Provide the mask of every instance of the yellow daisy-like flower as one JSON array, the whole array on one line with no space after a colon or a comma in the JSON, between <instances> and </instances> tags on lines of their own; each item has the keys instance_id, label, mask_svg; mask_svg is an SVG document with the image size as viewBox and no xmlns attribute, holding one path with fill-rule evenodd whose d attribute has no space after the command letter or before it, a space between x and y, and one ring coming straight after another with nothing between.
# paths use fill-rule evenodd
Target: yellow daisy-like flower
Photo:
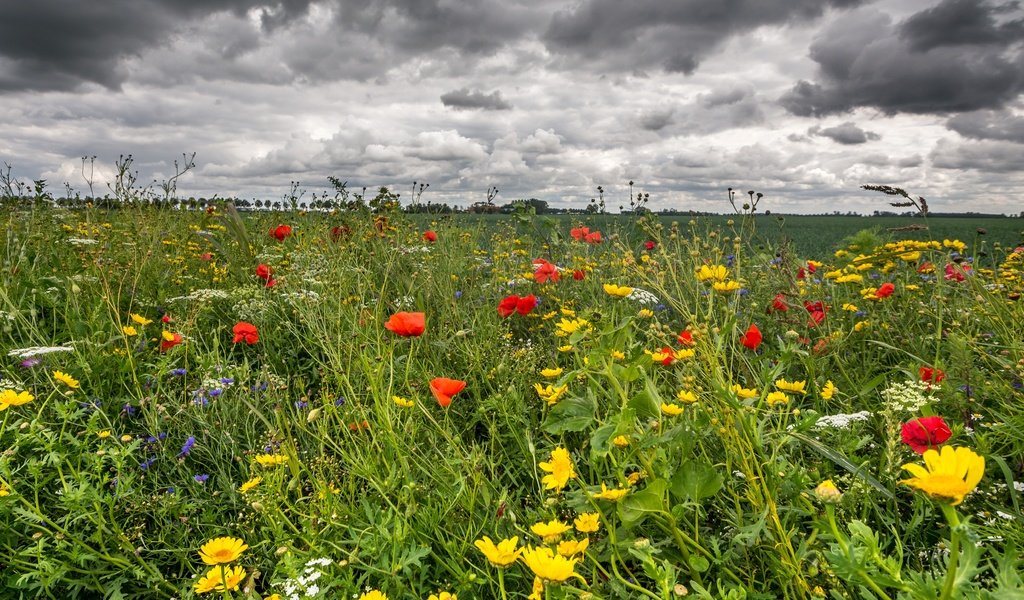
<instances>
[{"instance_id":1,"label":"yellow daisy-like flower","mask_svg":"<svg viewBox=\"0 0 1024 600\"><path fill-rule=\"evenodd\" d=\"M559 542L556 549L558 554L562 556L569 557L579 554L583 554L589 546L589 538L584 538L581 540L566 540Z\"/></svg>"},{"instance_id":2,"label":"yellow daisy-like flower","mask_svg":"<svg viewBox=\"0 0 1024 600\"><path fill-rule=\"evenodd\" d=\"M573 319L571 320L563 318L556 325L556 336L567 336L579 331L585 331L591 328L590 322L584 319Z\"/></svg>"},{"instance_id":3,"label":"yellow daisy-like flower","mask_svg":"<svg viewBox=\"0 0 1024 600\"><path fill-rule=\"evenodd\" d=\"M815 488L814 493L817 498L822 501L828 503L837 503L841 498L842 494L831 479L823 481Z\"/></svg>"},{"instance_id":4,"label":"yellow daisy-like flower","mask_svg":"<svg viewBox=\"0 0 1024 600\"><path fill-rule=\"evenodd\" d=\"M431 594L428 598L428 600L458 600L456 595L450 593L446 591L442 591L437 594Z\"/></svg>"},{"instance_id":5,"label":"yellow daisy-like flower","mask_svg":"<svg viewBox=\"0 0 1024 600\"><path fill-rule=\"evenodd\" d=\"M151 324L152 320L146 318L140 315L134 313L130 313L129 315L132 321L138 325L145 326Z\"/></svg>"},{"instance_id":6,"label":"yellow daisy-like flower","mask_svg":"<svg viewBox=\"0 0 1024 600\"><path fill-rule=\"evenodd\" d=\"M414 406L415 402L406 398L396 395L391 397L394 404L402 408L410 408Z\"/></svg>"},{"instance_id":7,"label":"yellow daisy-like flower","mask_svg":"<svg viewBox=\"0 0 1024 600\"><path fill-rule=\"evenodd\" d=\"M711 280L721 282L726 280L728 276L728 271L726 267L721 265L707 266L709 265L702 265L695 273L696 277L699 281L704 282Z\"/></svg>"},{"instance_id":8,"label":"yellow daisy-like flower","mask_svg":"<svg viewBox=\"0 0 1024 600\"><path fill-rule=\"evenodd\" d=\"M831 380L827 380L825 384L822 388L820 392L820 398L827 400L831 400L838 391L838 389Z\"/></svg>"},{"instance_id":9,"label":"yellow daisy-like flower","mask_svg":"<svg viewBox=\"0 0 1024 600\"><path fill-rule=\"evenodd\" d=\"M646 308L642 308L638 313L638 318L649 318L654 316L654 312L650 309Z\"/></svg>"},{"instance_id":10,"label":"yellow daisy-like flower","mask_svg":"<svg viewBox=\"0 0 1024 600\"><path fill-rule=\"evenodd\" d=\"M78 381L71 376L67 374L60 371L53 371L53 378L63 384L72 389L76 389L80 387L79 381Z\"/></svg>"},{"instance_id":11,"label":"yellow daisy-like flower","mask_svg":"<svg viewBox=\"0 0 1024 600\"><path fill-rule=\"evenodd\" d=\"M789 396L785 393L781 391L773 391L767 395L766 400L767 405L771 407L775 406L779 404L788 404L790 400Z\"/></svg>"},{"instance_id":12,"label":"yellow daisy-like flower","mask_svg":"<svg viewBox=\"0 0 1024 600\"><path fill-rule=\"evenodd\" d=\"M564 353L569 352L573 350L573 346L571 345L564 345L557 348L559 352L563 352Z\"/></svg>"},{"instance_id":13,"label":"yellow daisy-like flower","mask_svg":"<svg viewBox=\"0 0 1024 600\"><path fill-rule=\"evenodd\" d=\"M161 336L164 341L171 342L175 341L175 334L166 330L161 331Z\"/></svg>"},{"instance_id":14,"label":"yellow daisy-like flower","mask_svg":"<svg viewBox=\"0 0 1024 600\"><path fill-rule=\"evenodd\" d=\"M550 461L539 463L539 467L544 471L550 473L542 478L542 482L546 489L553 489L560 492L567 484L569 480L575 478L576 474L572 460L567 450L558 446L551 452Z\"/></svg>"},{"instance_id":15,"label":"yellow daisy-like flower","mask_svg":"<svg viewBox=\"0 0 1024 600\"><path fill-rule=\"evenodd\" d=\"M592 533L598 531L600 527L600 517L599 513L591 513L580 513L574 521L574 525L577 531L584 533Z\"/></svg>"},{"instance_id":16,"label":"yellow daisy-like flower","mask_svg":"<svg viewBox=\"0 0 1024 600\"><path fill-rule=\"evenodd\" d=\"M591 496L596 499L601 499L616 502L620 500L629 493L629 489L618 488L608 489L603 482L601 485L601 492L592 494Z\"/></svg>"},{"instance_id":17,"label":"yellow daisy-like flower","mask_svg":"<svg viewBox=\"0 0 1024 600\"><path fill-rule=\"evenodd\" d=\"M527 598L527 600L543 600L543 596L544 590L543 580L539 577L535 576L532 587L531 593Z\"/></svg>"},{"instance_id":18,"label":"yellow daisy-like flower","mask_svg":"<svg viewBox=\"0 0 1024 600\"><path fill-rule=\"evenodd\" d=\"M779 379L774 382L775 387L779 390L795 393L806 394L806 380L790 382L784 379Z\"/></svg>"},{"instance_id":19,"label":"yellow daisy-like flower","mask_svg":"<svg viewBox=\"0 0 1024 600\"><path fill-rule=\"evenodd\" d=\"M109 438L112 434L113 433L109 430L102 430L96 433L98 438L103 439Z\"/></svg>"},{"instance_id":20,"label":"yellow daisy-like flower","mask_svg":"<svg viewBox=\"0 0 1024 600\"><path fill-rule=\"evenodd\" d=\"M545 368L540 371L540 375L545 378L556 378L563 373L563 369L559 367L553 368Z\"/></svg>"},{"instance_id":21,"label":"yellow daisy-like flower","mask_svg":"<svg viewBox=\"0 0 1024 600\"><path fill-rule=\"evenodd\" d=\"M518 541L518 537L514 537L500 541L496 546L488 536L484 536L483 538L474 542L474 545L483 553L486 558L493 566L500 567L505 567L515 562L522 552L522 549L517 549Z\"/></svg>"},{"instance_id":22,"label":"yellow daisy-like flower","mask_svg":"<svg viewBox=\"0 0 1024 600\"><path fill-rule=\"evenodd\" d=\"M209 541L200 548L199 554L204 563L210 565L217 565L229 563L237 560L248 547L242 539L231 537L221 537Z\"/></svg>"},{"instance_id":23,"label":"yellow daisy-like flower","mask_svg":"<svg viewBox=\"0 0 1024 600\"><path fill-rule=\"evenodd\" d=\"M0 497L6 497L10 495L10 491L9 487L5 484L0 484Z\"/></svg>"},{"instance_id":24,"label":"yellow daisy-like flower","mask_svg":"<svg viewBox=\"0 0 1024 600\"><path fill-rule=\"evenodd\" d=\"M984 474L985 464L984 458L965 447L943 446L939 452L933 449L926 450L923 456L925 467L917 464L908 464L901 466L915 477L900 482L925 492L937 500L948 502L955 506L961 503L966 495L975 489Z\"/></svg>"},{"instance_id":25,"label":"yellow daisy-like flower","mask_svg":"<svg viewBox=\"0 0 1024 600\"><path fill-rule=\"evenodd\" d=\"M729 389L740 398L743 399L749 399L757 397L759 394L758 390L756 389L745 388L738 384L733 384Z\"/></svg>"},{"instance_id":26,"label":"yellow daisy-like flower","mask_svg":"<svg viewBox=\"0 0 1024 600\"><path fill-rule=\"evenodd\" d=\"M620 435L615 437L612 441L613 445L614 445L618 448L624 448L630 446L630 441L628 437L624 435Z\"/></svg>"},{"instance_id":27,"label":"yellow daisy-like flower","mask_svg":"<svg viewBox=\"0 0 1024 600\"><path fill-rule=\"evenodd\" d=\"M537 535L543 538L545 542L550 543L557 541L564 533L570 529L570 526L556 519L546 523L542 522L536 523L531 527L531 531Z\"/></svg>"},{"instance_id":28,"label":"yellow daisy-like flower","mask_svg":"<svg viewBox=\"0 0 1024 600\"><path fill-rule=\"evenodd\" d=\"M122 331L125 336L129 337L133 337L138 335L136 328L132 326L127 325L122 327Z\"/></svg>"},{"instance_id":29,"label":"yellow daisy-like flower","mask_svg":"<svg viewBox=\"0 0 1024 600\"><path fill-rule=\"evenodd\" d=\"M25 391L17 392L11 389L6 389L0 392L0 412L12 406L20 406L32 401L34 398L29 392Z\"/></svg>"},{"instance_id":30,"label":"yellow daisy-like flower","mask_svg":"<svg viewBox=\"0 0 1024 600\"><path fill-rule=\"evenodd\" d=\"M603 286L604 292L613 297L622 298L627 297L633 292L633 288L626 286L620 286L616 284L611 284L605 283Z\"/></svg>"},{"instance_id":31,"label":"yellow daisy-like flower","mask_svg":"<svg viewBox=\"0 0 1024 600\"><path fill-rule=\"evenodd\" d=\"M246 494L256 488L262 481L262 477L257 476L250 479L245 482L240 486L239 490L242 494Z\"/></svg>"},{"instance_id":32,"label":"yellow daisy-like flower","mask_svg":"<svg viewBox=\"0 0 1024 600\"><path fill-rule=\"evenodd\" d=\"M540 398L547 401L548 405L555 405L568 388L567 383L557 387L551 385L543 386L536 382L533 387Z\"/></svg>"},{"instance_id":33,"label":"yellow daisy-like flower","mask_svg":"<svg viewBox=\"0 0 1024 600\"><path fill-rule=\"evenodd\" d=\"M620 361L625 359L625 353L620 351L615 350L610 352L610 356L615 360L619 360Z\"/></svg>"},{"instance_id":34,"label":"yellow daisy-like flower","mask_svg":"<svg viewBox=\"0 0 1024 600\"><path fill-rule=\"evenodd\" d=\"M388 600L388 597L383 593L378 590L372 590L359 596L358 600Z\"/></svg>"},{"instance_id":35,"label":"yellow daisy-like flower","mask_svg":"<svg viewBox=\"0 0 1024 600\"><path fill-rule=\"evenodd\" d=\"M271 467L280 465L286 463L289 457L285 454L262 454L256 456L255 459L257 463L264 467Z\"/></svg>"},{"instance_id":36,"label":"yellow daisy-like flower","mask_svg":"<svg viewBox=\"0 0 1024 600\"><path fill-rule=\"evenodd\" d=\"M835 281L837 283L863 283L864 277L857 273L849 273L836 278Z\"/></svg>"},{"instance_id":37,"label":"yellow daisy-like flower","mask_svg":"<svg viewBox=\"0 0 1024 600\"><path fill-rule=\"evenodd\" d=\"M549 548L543 547L536 548L530 547L523 552L522 559L535 575L545 582L558 583L564 582L571 577L578 576L573 571L580 558L569 558L555 554Z\"/></svg>"},{"instance_id":38,"label":"yellow daisy-like flower","mask_svg":"<svg viewBox=\"0 0 1024 600\"><path fill-rule=\"evenodd\" d=\"M722 294L730 294L741 289L742 286L739 282L732 280L721 282L717 281L711 286L715 291Z\"/></svg>"},{"instance_id":39,"label":"yellow daisy-like flower","mask_svg":"<svg viewBox=\"0 0 1024 600\"><path fill-rule=\"evenodd\" d=\"M672 417L677 416L684 411L683 407L673 403L665 403L663 402L660 407L662 413L668 416Z\"/></svg>"},{"instance_id":40,"label":"yellow daisy-like flower","mask_svg":"<svg viewBox=\"0 0 1024 600\"><path fill-rule=\"evenodd\" d=\"M859 310L857 306L853 304L849 303L845 303L841 305L841 309L848 312L856 312Z\"/></svg>"},{"instance_id":41,"label":"yellow daisy-like flower","mask_svg":"<svg viewBox=\"0 0 1024 600\"><path fill-rule=\"evenodd\" d=\"M696 352L694 349L686 348L681 348L674 351L673 355L676 360L684 360L692 358L695 356Z\"/></svg>"},{"instance_id":42,"label":"yellow daisy-like flower","mask_svg":"<svg viewBox=\"0 0 1024 600\"><path fill-rule=\"evenodd\" d=\"M698 398L694 392L690 390L681 390L677 393L676 397L679 401L684 403L691 404L697 402Z\"/></svg>"},{"instance_id":43,"label":"yellow daisy-like flower","mask_svg":"<svg viewBox=\"0 0 1024 600\"><path fill-rule=\"evenodd\" d=\"M275 593L270 595L263 598L263 600L282 600L282 598L279 593Z\"/></svg>"}]
</instances>

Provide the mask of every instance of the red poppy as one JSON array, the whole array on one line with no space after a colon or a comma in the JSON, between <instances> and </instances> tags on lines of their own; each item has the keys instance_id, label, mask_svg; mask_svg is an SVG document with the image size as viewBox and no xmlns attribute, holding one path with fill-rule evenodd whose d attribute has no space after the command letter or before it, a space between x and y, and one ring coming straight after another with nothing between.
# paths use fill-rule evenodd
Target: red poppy
<instances>
[{"instance_id":1,"label":"red poppy","mask_svg":"<svg viewBox=\"0 0 1024 600\"><path fill-rule=\"evenodd\" d=\"M692 332L689 330L684 330L678 334L677 339L677 343L686 346L693 346L695 343L693 339Z\"/></svg>"},{"instance_id":2,"label":"red poppy","mask_svg":"<svg viewBox=\"0 0 1024 600\"><path fill-rule=\"evenodd\" d=\"M285 238L289 237L292 233L292 228L288 225L280 225L270 231L270 235L279 241L283 241Z\"/></svg>"},{"instance_id":3,"label":"red poppy","mask_svg":"<svg viewBox=\"0 0 1024 600\"><path fill-rule=\"evenodd\" d=\"M955 265L951 263L946 265L944 278L951 281L962 282L965 280L965 274L971 270L970 265L964 264L959 264Z\"/></svg>"},{"instance_id":4,"label":"red poppy","mask_svg":"<svg viewBox=\"0 0 1024 600\"><path fill-rule=\"evenodd\" d=\"M598 244L602 242L602 239L600 231L595 231L591 233L587 233L584 237L584 242L591 244Z\"/></svg>"},{"instance_id":5,"label":"red poppy","mask_svg":"<svg viewBox=\"0 0 1024 600\"><path fill-rule=\"evenodd\" d=\"M922 382L933 383L940 383L945 377L943 370L923 366L919 368L919 377Z\"/></svg>"},{"instance_id":6,"label":"red poppy","mask_svg":"<svg viewBox=\"0 0 1024 600\"><path fill-rule=\"evenodd\" d=\"M200 255L200 260L205 261L207 262L212 260L213 256L211 252L205 252Z\"/></svg>"},{"instance_id":7,"label":"red poppy","mask_svg":"<svg viewBox=\"0 0 1024 600\"><path fill-rule=\"evenodd\" d=\"M653 250L656 246L656 242L652 240L647 240L644 244L645 249L649 251Z\"/></svg>"},{"instance_id":8,"label":"red poppy","mask_svg":"<svg viewBox=\"0 0 1024 600\"><path fill-rule=\"evenodd\" d=\"M536 296L532 294L518 298L516 307L515 309L519 314L524 316L530 313L537 304L538 300Z\"/></svg>"},{"instance_id":9,"label":"red poppy","mask_svg":"<svg viewBox=\"0 0 1024 600\"><path fill-rule=\"evenodd\" d=\"M553 264L543 259L538 258L533 261L534 267L534 278L537 283L544 283L548 281L557 282L560 276L557 267Z\"/></svg>"},{"instance_id":10,"label":"red poppy","mask_svg":"<svg viewBox=\"0 0 1024 600\"><path fill-rule=\"evenodd\" d=\"M940 416L931 416L915 419L903 424L901 432L901 438L904 443L908 444L915 453L923 455L926 450L934 448L948 440L951 435L951 430Z\"/></svg>"},{"instance_id":11,"label":"red poppy","mask_svg":"<svg viewBox=\"0 0 1024 600\"><path fill-rule=\"evenodd\" d=\"M231 343L237 343L243 340L246 344L251 345L256 344L259 340L258 332L256 327L250 323L242 321L237 323L233 328L234 337Z\"/></svg>"},{"instance_id":12,"label":"red poppy","mask_svg":"<svg viewBox=\"0 0 1024 600\"><path fill-rule=\"evenodd\" d=\"M671 365L675 359L675 351L671 347L665 346L660 350L660 354L665 355L665 358L660 361L662 365L667 366Z\"/></svg>"},{"instance_id":13,"label":"red poppy","mask_svg":"<svg viewBox=\"0 0 1024 600\"><path fill-rule=\"evenodd\" d=\"M417 337L423 334L425 327L425 314L421 312L398 312L391 316L389 320L384 324L385 328L403 337Z\"/></svg>"},{"instance_id":14,"label":"red poppy","mask_svg":"<svg viewBox=\"0 0 1024 600\"><path fill-rule=\"evenodd\" d=\"M431 391L441 407L446 408L451 404L453 396L462 391L467 386L465 381L440 377L431 380L430 385Z\"/></svg>"},{"instance_id":15,"label":"red poppy","mask_svg":"<svg viewBox=\"0 0 1024 600\"><path fill-rule=\"evenodd\" d=\"M583 241L586 236L590 233L589 227L579 227L577 228L571 228L570 233L571 237L577 241Z\"/></svg>"},{"instance_id":16,"label":"red poppy","mask_svg":"<svg viewBox=\"0 0 1024 600\"><path fill-rule=\"evenodd\" d=\"M160 352L165 352L170 349L181 343L182 343L183 339L181 335L173 332L171 339L161 338L160 347Z\"/></svg>"},{"instance_id":17,"label":"red poppy","mask_svg":"<svg viewBox=\"0 0 1024 600\"><path fill-rule=\"evenodd\" d=\"M431 242L436 242L438 238L437 233L431 230L427 230L429 231L424 232L422 236L424 240Z\"/></svg>"},{"instance_id":18,"label":"red poppy","mask_svg":"<svg viewBox=\"0 0 1024 600\"><path fill-rule=\"evenodd\" d=\"M268 288L272 287L277 283L272 277L273 269L265 264L259 264L256 268L255 272L257 276L265 281L265 286Z\"/></svg>"},{"instance_id":19,"label":"red poppy","mask_svg":"<svg viewBox=\"0 0 1024 600\"><path fill-rule=\"evenodd\" d=\"M585 279L585 272L582 270L574 270L573 275L573 279L579 281L580 281Z\"/></svg>"},{"instance_id":20,"label":"red poppy","mask_svg":"<svg viewBox=\"0 0 1024 600\"><path fill-rule=\"evenodd\" d=\"M821 323L825 318L828 307L821 301L811 302L805 300L804 305L806 309L810 314L810 319L808 323L808 327L814 327Z\"/></svg>"},{"instance_id":21,"label":"red poppy","mask_svg":"<svg viewBox=\"0 0 1024 600\"><path fill-rule=\"evenodd\" d=\"M788 311L789 305L785 301L785 294L779 293L773 298L772 305L772 310L777 311L783 312Z\"/></svg>"},{"instance_id":22,"label":"red poppy","mask_svg":"<svg viewBox=\"0 0 1024 600\"><path fill-rule=\"evenodd\" d=\"M164 323L169 323L173 320L172 319L169 314L165 314L161 316L161 322Z\"/></svg>"},{"instance_id":23,"label":"red poppy","mask_svg":"<svg viewBox=\"0 0 1024 600\"><path fill-rule=\"evenodd\" d=\"M879 298L886 298L892 295L895 291L895 287L893 283L887 282L878 288L875 293L875 296Z\"/></svg>"},{"instance_id":24,"label":"red poppy","mask_svg":"<svg viewBox=\"0 0 1024 600\"><path fill-rule=\"evenodd\" d=\"M799 267L797 271L796 278L801 280L805 278L805 270L803 267Z\"/></svg>"},{"instance_id":25,"label":"red poppy","mask_svg":"<svg viewBox=\"0 0 1024 600\"><path fill-rule=\"evenodd\" d=\"M759 329L755 324L751 324L747 331L744 333L740 339L741 344L745 347L752 350L756 350L761 343L762 343L763 337Z\"/></svg>"},{"instance_id":26,"label":"red poppy","mask_svg":"<svg viewBox=\"0 0 1024 600\"><path fill-rule=\"evenodd\" d=\"M502 318L506 318L514 313L518 305L519 297L516 295L509 295L500 302L497 308L498 313Z\"/></svg>"},{"instance_id":27,"label":"red poppy","mask_svg":"<svg viewBox=\"0 0 1024 600\"><path fill-rule=\"evenodd\" d=\"M812 262L808 262L806 266L808 272L812 273L812 274L816 272L817 268Z\"/></svg>"}]
</instances>

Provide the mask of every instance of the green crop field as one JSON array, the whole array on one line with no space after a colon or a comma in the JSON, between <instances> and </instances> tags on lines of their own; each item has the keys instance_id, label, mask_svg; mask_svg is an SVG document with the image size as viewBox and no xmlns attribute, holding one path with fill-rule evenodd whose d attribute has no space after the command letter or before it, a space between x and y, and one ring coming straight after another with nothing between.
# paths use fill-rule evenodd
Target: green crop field
<instances>
[{"instance_id":1,"label":"green crop field","mask_svg":"<svg viewBox=\"0 0 1024 600\"><path fill-rule=\"evenodd\" d=\"M922 219L834 217L443 216L405 215L389 205L336 212L240 212L217 202L204 210L7 207L0 273L0 598L519 599L1018 598L1023 594L1021 493L1024 489L1024 262L1019 219L928 218L928 230L892 231Z\"/></svg>"}]
</instances>

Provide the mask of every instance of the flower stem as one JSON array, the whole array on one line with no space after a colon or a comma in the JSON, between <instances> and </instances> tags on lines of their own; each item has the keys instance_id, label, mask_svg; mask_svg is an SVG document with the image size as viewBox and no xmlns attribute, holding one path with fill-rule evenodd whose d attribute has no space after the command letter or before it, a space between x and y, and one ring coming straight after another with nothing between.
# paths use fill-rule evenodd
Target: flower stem
<instances>
[{"instance_id":1,"label":"flower stem","mask_svg":"<svg viewBox=\"0 0 1024 600\"><path fill-rule=\"evenodd\" d=\"M956 509L951 505L942 502L941 508L950 528L950 551L949 560L947 564L947 571L940 600L947 600L952 596L958 565L960 550L960 541L961 533L959 529L960 525L960 520Z\"/></svg>"}]
</instances>

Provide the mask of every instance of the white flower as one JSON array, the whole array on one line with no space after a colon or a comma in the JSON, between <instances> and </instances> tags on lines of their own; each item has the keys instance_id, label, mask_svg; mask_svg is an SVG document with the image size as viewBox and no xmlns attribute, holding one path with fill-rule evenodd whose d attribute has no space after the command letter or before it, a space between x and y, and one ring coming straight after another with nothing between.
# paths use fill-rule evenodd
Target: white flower
<instances>
[{"instance_id":1,"label":"white flower","mask_svg":"<svg viewBox=\"0 0 1024 600\"><path fill-rule=\"evenodd\" d=\"M312 585L307 588L306 593L308 597L312 597L316 596L319 592L320 591L319 587L315 585Z\"/></svg>"},{"instance_id":2,"label":"white flower","mask_svg":"<svg viewBox=\"0 0 1024 600\"><path fill-rule=\"evenodd\" d=\"M821 417L816 421L815 428L821 429L825 428L844 429L848 427L851 423L858 421L865 421L871 417L872 413L865 411L861 411L857 413L829 415Z\"/></svg>"},{"instance_id":3,"label":"white flower","mask_svg":"<svg viewBox=\"0 0 1024 600\"><path fill-rule=\"evenodd\" d=\"M74 351L74 347L62 346L52 346L50 347L30 347L19 349L15 349L8 352L8 356L15 357L19 359L26 359L51 353L62 352L69 352Z\"/></svg>"},{"instance_id":4,"label":"white flower","mask_svg":"<svg viewBox=\"0 0 1024 600\"><path fill-rule=\"evenodd\" d=\"M642 304L648 304L655 305L660 303L660 299L652 293L643 289L634 287L631 293L626 297L629 299L634 300Z\"/></svg>"}]
</instances>

